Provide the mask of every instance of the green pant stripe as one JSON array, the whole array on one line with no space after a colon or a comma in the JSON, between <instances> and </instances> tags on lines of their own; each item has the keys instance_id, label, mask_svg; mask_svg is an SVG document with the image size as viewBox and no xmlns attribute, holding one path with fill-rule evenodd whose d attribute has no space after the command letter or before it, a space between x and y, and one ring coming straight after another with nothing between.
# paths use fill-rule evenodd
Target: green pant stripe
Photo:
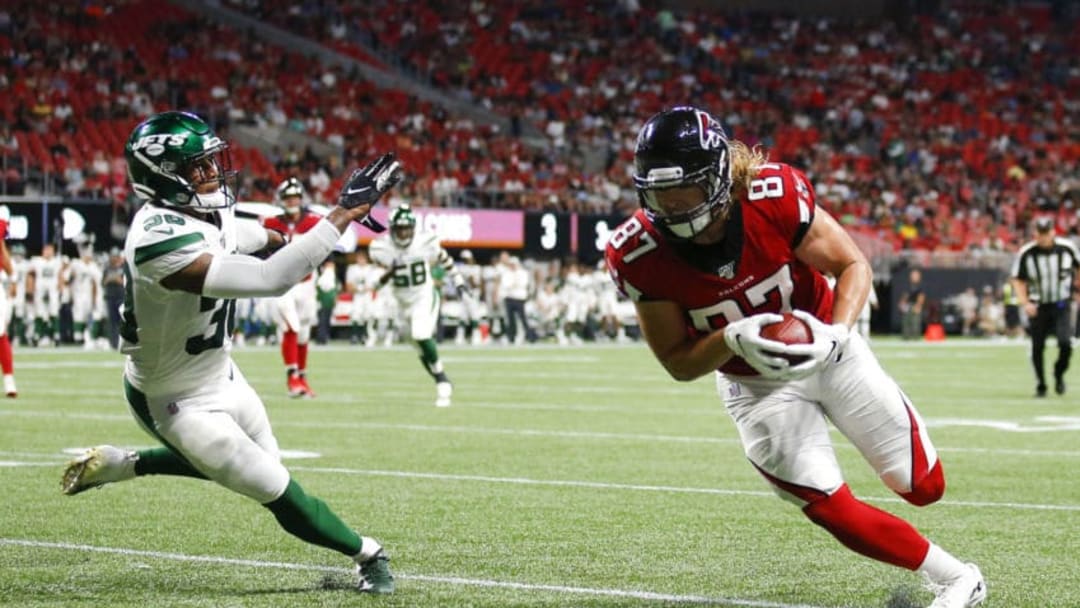
<instances>
[{"instance_id":1,"label":"green pant stripe","mask_svg":"<svg viewBox=\"0 0 1080 608\"><path fill-rule=\"evenodd\" d=\"M149 411L148 403L145 395L131 384L126 377L123 378L126 399L132 412L143 429L154 436L158 441L179 457L183 458L178 450L171 445L157 430L153 419Z\"/></svg>"},{"instance_id":2,"label":"green pant stripe","mask_svg":"<svg viewBox=\"0 0 1080 608\"><path fill-rule=\"evenodd\" d=\"M140 426L147 432L155 437L164 447L146 449L139 451L139 459L136 465L136 475L149 475L153 474L183 476L204 479L208 478L198 470L156 430L156 426L150 413L146 396L132 385L125 376L124 381L125 396L130 409Z\"/></svg>"}]
</instances>

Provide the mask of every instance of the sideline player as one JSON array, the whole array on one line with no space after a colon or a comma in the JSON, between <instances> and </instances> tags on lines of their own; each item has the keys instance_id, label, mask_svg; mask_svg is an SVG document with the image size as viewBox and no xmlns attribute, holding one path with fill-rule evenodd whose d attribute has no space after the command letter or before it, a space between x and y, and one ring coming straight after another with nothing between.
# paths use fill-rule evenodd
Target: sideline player
<instances>
[{"instance_id":1,"label":"sideline player","mask_svg":"<svg viewBox=\"0 0 1080 608\"><path fill-rule=\"evenodd\" d=\"M306 276L283 295L273 300L272 309L283 361L286 369L287 390L290 397L315 397L314 393L307 380L307 360L312 328L316 322L317 300L314 273ZM281 214L266 218L263 224L266 228L281 233L288 243L298 235L306 233L319 222L321 216L310 211L305 203L306 193L300 181L293 176L279 184L275 194L275 203L283 210Z\"/></svg>"}]
</instances>

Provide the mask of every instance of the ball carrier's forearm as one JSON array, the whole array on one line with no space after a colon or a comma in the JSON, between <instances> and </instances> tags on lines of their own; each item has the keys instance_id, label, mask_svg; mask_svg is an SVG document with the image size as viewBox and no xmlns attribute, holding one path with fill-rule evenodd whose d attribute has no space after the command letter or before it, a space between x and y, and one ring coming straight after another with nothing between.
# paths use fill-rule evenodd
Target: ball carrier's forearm
<instances>
[{"instance_id":1,"label":"ball carrier's forearm","mask_svg":"<svg viewBox=\"0 0 1080 608\"><path fill-rule=\"evenodd\" d=\"M855 261L846 266L837 277L837 282L834 291L833 322L845 324L849 329L854 326L865 304L869 293L872 288L872 271L868 263L864 261Z\"/></svg>"}]
</instances>

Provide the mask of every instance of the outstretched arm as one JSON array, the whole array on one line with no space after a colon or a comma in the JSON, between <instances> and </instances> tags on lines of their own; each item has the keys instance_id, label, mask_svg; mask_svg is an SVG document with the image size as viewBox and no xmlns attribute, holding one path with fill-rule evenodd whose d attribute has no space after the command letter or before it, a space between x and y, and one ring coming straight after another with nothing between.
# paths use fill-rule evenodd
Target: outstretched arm
<instances>
[{"instance_id":1,"label":"outstretched arm","mask_svg":"<svg viewBox=\"0 0 1080 608\"><path fill-rule=\"evenodd\" d=\"M163 279L160 283L166 288L219 298L252 297L280 295L319 266L332 251L339 237L352 222L364 220L380 197L401 179L400 166L391 154L387 154L354 173L343 187L338 206L333 209L309 231L264 260L242 255L213 255L205 253L183 268Z\"/></svg>"}]
</instances>

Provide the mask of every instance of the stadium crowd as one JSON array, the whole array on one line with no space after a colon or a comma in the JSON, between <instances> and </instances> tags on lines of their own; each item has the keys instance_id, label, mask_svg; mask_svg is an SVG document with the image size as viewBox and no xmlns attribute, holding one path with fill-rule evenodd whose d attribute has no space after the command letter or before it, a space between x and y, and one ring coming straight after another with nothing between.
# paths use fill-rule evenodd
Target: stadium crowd
<instances>
[{"instance_id":1,"label":"stadium crowd","mask_svg":"<svg viewBox=\"0 0 1080 608\"><path fill-rule=\"evenodd\" d=\"M434 86L512 119L510 130L501 132L399 91L376 90L356 73L331 68L170 4L131 0L108 3L38 3L22 0L0 7L0 140L6 192L34 194L43 174L67 195L124 198L127 189L118 150L135 121L165 107L194 108L224 129L235 123L289 128L341 147L342 153L321 157L310 150L234 148L234 161L245 169L241 197L268 201L273 185L290 174L303 178L317 203L336 191L345 170L382 148L396 149L411 172L401 194L415 206L469 205L590 212L624 212L637 206L626 171L641 116L686 99L713 109L738 139L765 146L772 158L804 167L815 183L820 202L854 232L899 249L1015 249L1036 210L1056 212L1059 232L1077 234L1080 205L1080 72L1071 59L1080 46L1076 14L1054 15L1049 4L944 2L935 16L915 14L873 23L668 9L635 0L527 3L504 1L422 4L407 12L391 0L339 5L275 0L225 3L377 66L392 65L421 76ZM522 135L529 124L544 134L545 146L530 146ZM602 158L592 171L586 157L599 149Z\"/></svg>"}]
</instances>

